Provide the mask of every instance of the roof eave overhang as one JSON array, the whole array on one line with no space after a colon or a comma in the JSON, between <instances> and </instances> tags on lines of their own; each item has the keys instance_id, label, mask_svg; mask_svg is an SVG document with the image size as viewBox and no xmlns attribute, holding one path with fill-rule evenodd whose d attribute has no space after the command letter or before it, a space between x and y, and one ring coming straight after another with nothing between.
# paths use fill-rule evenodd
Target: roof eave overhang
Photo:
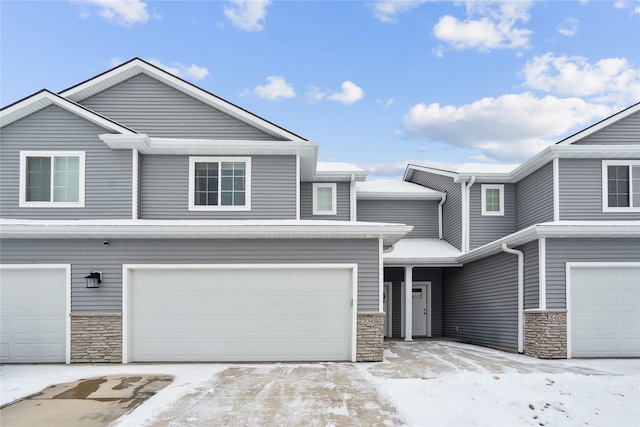
<instances>
[{"instance_id":1,"label":"roof eave overhang","mask_svg":"<svg viewBox=\"0 0 640 427\"><path fill-rule=\"evenodd\" d=\"M376 192L370 192L358 191L356 195L357 200L425 200L429 201L430 200L441 201L445 197L445 193L437 192L428 194L414 193L404 193L400 192L396 193Z\"/></svg>"},{"instance_id":2,"label":"roof eave overhang","mask_svg":"<svg viewBox=\"0 0 640 427\"><path fill-rule=\"evenodd\" d=\"M415 257L417 258L390 259L384 258L384 267L401 267L409 265L416 267L433 267L431 268L440 267L462 267L463 263L459 262L454 258L434 258L432 259Z\"/></svg>"},{"instance_id":3,"label":"roof eave overhang","mask_svg":"<svg viewBox=\"0 0 640 427\"><path fill-rule=\"evenodd\" d=\"M317 171L307 180L315 182L350 182L352 179L357 182L364 182L369 174L367 171L330 171L332 172L324 171Z\"/></svg>"},{"instance_id":4,"label":"roof eave overhang","mask_svg":"<svg viewBox=\"0 0 640 427\"><path fill-rule=\"evenodd\" d=\"M0 237L7 239L137 239L383 239L384 245L394 245L414 228L401 224L373 223L354 223L344 222L333 224L309 224L310 221L293 224L289 222L278 223L277 221L267 222L260 224L244 224L225 221L216 222L212 221L188 222L174 221L144 221L128 220L103 222L90 220L68 221L44 221L0 220Z\"/></svg>"}]
</instances>

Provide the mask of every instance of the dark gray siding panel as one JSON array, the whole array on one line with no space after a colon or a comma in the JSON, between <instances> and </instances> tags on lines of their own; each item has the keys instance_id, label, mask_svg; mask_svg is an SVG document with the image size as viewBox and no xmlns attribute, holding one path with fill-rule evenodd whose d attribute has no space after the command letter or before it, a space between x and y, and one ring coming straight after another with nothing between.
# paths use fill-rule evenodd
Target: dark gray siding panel
<instances>
[{"instance_id":1,"label":"dark gray siding panel","mask_svg":"<svg viewBox=\"0 0 640 427\"><path fill-rule=\"evenodd\" d=\"M114 240L106 247L98 240L75 239L57 240L6 239L2 241L2 251L0 255L0 264L68 263L72 264L72 312L122 312L122 264L174 264L275 263L358 263L358 311L379 311L378 239L356 240L204 240ZM99 289L87 289L85 277L91 269L103 272L103 282Z\"/></svg>"},{"instance_id":2,"label":"dark gray siding panel","mask_svg":"<svg viewBox=\"0 0 640 427\"><path fill-rule=\"evenodd\" d=\"M504 184L504 216L482 216L482 203L481 205L482 184L474 184L470 190L470 250L474 249L510 234L516 231L516 189L514 184Z\"/></svg>"},{"instance_id":3,"label":"dark gray siding panel","mask_svg":"<svg viewBox=\"0 0 640 427\"><path fill-rule=\"evenodd\" d=\"M357 200L357 221L400 223L413 226L414 228L407 236L407 238L439 238L438 210L438 201L412 200Z\"/></svg>"},{"instance_id":4,"label":"dark gray siding panel","mask_svg":"<svg viewBox=\"0 0 640 427\"><path fill-rule=\"evenodd\" d=\"M444 294L443 335L473 342L511 347L517 347L517 256L510 254L502 253L467 264L457 269L444 269Z\"/></svg>"},{"instance_id":5,"label":"dark gray siding panel","mask_svg":"<svg viewBox=\"0 0 640 427\"><path fill-rule=\"evenodd\" d=\"M402 335L402 305L401 294L402 288L400 282L394 282L392 289L392 338L400 338Z\"/></svg>"},{"instance_id":6,"label":"dark gray siding panel","mask_svg":"<svg viewBox=\"0 0 640 427\"><path fill-rule=\"evenodd\" d=\"M556 239L546 238L546 277L547 309L566 309L566 262L640 262L640 240L631 238L613 239Z\"/></svg>"},{"instance_id":7,"label":"dark gray siding panel","mask_svg":"<svg viewBox=\"0 0 640 427\"><path fill-rule=\"evenodd\" d=\"M93 110L142 133L146 133L153 137L164 137L210 139L265 140L275 140L274 137L199 101L144 74L143 73L82 101L82 104Z\"/></svg>"},{"instance_id":8,"label":"dark gray siding panel","mask_svg":"<svg viewBox=\"0 0 640 427\"><path fill-rule=\"evenodd\" d=\"M602 199L602 161L597 159L559 159L560 211L560 220L640 220L640 212L603 212Z\"/></svg>"},{"instance_id":9,"label":"dark gray siding panel","mask_svg":"<svg viewBox=\"0 0 640 427\"><path fill-rule=\"evenodd\" d=\"M553 192L553 163L550 162L526 177L517 183L516 191L517 211L517 231L535 224L553 221L554 217Z\"/></svg>"},{"instance_id":10,"label":"dark gray siding panel","mask_svg":"<svg viewBox=\"0 0 640 427\"><path fill-rule=\"evenodd\" d=\"M307 182L300 183L300 218L304 220L310 219L321 220L335 220L350 221L350 183L346 182L342 182L336 183L336 199L337 207L335 216L331 215L313 215L313 191L312 193L313 183Z\"/></svg>"},{"instance_id":11,"label":"dark gray siding panel","mask_svg":"<svg viewBox=\"0 0 640 427\"><path fill-rule=\"evenodd\" d=\"M98 138L99 134L110 133L106 130L57 106L50 106L42 110L3 128L0 134L0 215L5 218L52 219L125 218L131 218L131 204L132 152L128 150L112 150ZM61 151L68 150L85 151L85 208L19 208L19 194L20 152L32 150Z\"/></svg>"},{"instance_id":12,"label":"dark gray siding panel","mask_svg":"<svg viewBox=\"0 0 640 427\"><path fill-rule=\"evenodd\" d=\"M538 241L534 241L517 248L524 252L524 309L534 309L539 307L539 262Z\"/></svg>"},{"instance_id":13,"label":"dark gray siding panel","mask_svg":"<svg viewBox=\"0 0 640 427\"><path fill-rule=\"evenodd\" d=\"M295 219L296 213L296 160L294 156L257 156L252 158L251 167L251 211L241 212L188 211L189 156L163 155L146 155L141 157L142 176L140 189L142 200L141 212L144 219Z\"/></svg>"},{"instance_id":14,"label":"dark gray siding panel","mask_svg":"<svg viewBox=\"0 0 640 427\"><path fill-rule=\"evenodd\" d=\"M640 112L637 112L604 128L601 130L574 143L574 145L636 145L640 144Z\"/></svg>"},{"instance_id":15,"label":"dark gray siding panel","mask_svg":"<svg viewBox=\"0 0 640 427\"><path fill-rule=\"evenodd\" d=\"M414 171L412 176L411 181L429 188L444 192L448 195L443 207L443 239L461 251L462 231L462 211L461 184L453 182L453 178L441 175L419 171Z\"/></svg>"}]
</instances>

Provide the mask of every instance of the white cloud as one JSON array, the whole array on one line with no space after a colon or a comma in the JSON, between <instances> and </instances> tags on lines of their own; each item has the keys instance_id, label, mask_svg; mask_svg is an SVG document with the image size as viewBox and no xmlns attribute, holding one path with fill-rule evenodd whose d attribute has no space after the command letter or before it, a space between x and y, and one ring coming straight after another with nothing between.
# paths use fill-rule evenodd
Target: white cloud
<instances>
[{"instance_id":1,"label":"white cloud","mask_svg":"<svg viewBox=\"0 0 640 427\"><path fill-rule=\"evenodd\" d=\"M640 5L638 5L638 1L637 0L634 2L628 1L614 1L613 5L615 9L626 9L627 7L631 7L633 8L633 12L636 13L640 14ZM631 6L634 4L635 3L635 6Z\"/></svg>"},{"instance_id":2,"label":"white cloud","mask_svg":"<svg viewBox=\"0 0 640 427\"><path fill-rule=\"evenodd\" d=\"M372 5L375 17L381 21L387 23L393 23L397 22L396 16L409 11L419 6L428 0L385 0L374 2Z\"/></svg>"},{"instance_id":3,"label":"white cloud","mask_svg":"<svg viewBox=\"0 0 640 427\"><path fill-rule=\"evenodd\" d=\"M524 86L531 89L539 90L565 96L592 97L595 102L613 103L618 105L625 106L640 100L640 68L635 68L624 58L605 58L598 61L594 64L589 63L587 58L576 56L556 56L551 53L546 53L527 62L522 72L525 79Z\"/></svg>"},{"instance_id":4,"label":"white cloud","mask_svg":"<svg viewBox=\"0 0 640 427\"><path fill-rule=\"evenodd\" d=\"M270 4L272 0L232 0L224 6L224 14L232 23L236 27L246 31L261 31L263 28L263 23L267 13L267 8Z\"/></svg>"},{"instance_id":5,"label":"white cloud","mask_svg":"<svg viewBox=\"0 0 640 427\"><path fill-rule=\"evenodd\" d=\"M115 24L127 27L131 27L135 24L144 24L151 18L147 10L147 4L139 0L76 0L76 3L94 5L99 8L99 14L106 20ZM91 14L84 10L81 14L82 17L87 17ZM159 18L157 15L153 18Z\"/></svg>"},{"instance_id":6,"label":"white cloud","mask_svg":"<svg viewBox=\"0 0 640 427\"><path fill-rule=\"evenodd\" d=\"M593 104L578 98L558 98L554 96L539 98L530 93L503 95L497 98L485 98L463 106L442 106L436 103L428 105L422 104L415 105L404 117L404 128L410 138L418 140L425 140L441 142L456 146L477 149L488 159L495 161L521 161L525 160L580 126L585 126L596 119L601 119L612 113L612 109L606 105Z\"/></svg>"},{"instance_id":7,"label":"white cloud","mask_svg":"<svg viewBox=\"0 0 640 427\"><path fill-rule=\"evenodd\" d=\"M579 21L573 17L569 17L565 19L564 23L558 26L557 29L559 33L568 37L575 36L578 32L578 25Z\"/></svg>"},{"instance_id":8,"label":"white cloud","mask_svg":"<svg viewBox=\"0 0 640 427\"><path fill-rule=\"evenodd\" d=\"M518 21L527 22L529 18L528 10L531 6L531 1L509 1L505 2L485 1L466 1L467 17L463 22L450 15L443 16L433 28L433 32L436 37L457 50L468 49L477 49L484 52L494 49L516 49L529 47L529 38L532 33L531 30L515 27Z\"/></svg>"},{"instance_id":9,"label":"white cloud","mask_svg":"<svg viewBox=\"0 0 640 427\"><path fill-rule=\"evenodd\" d=\"M147 60L148 62L178 77L185 78L190 78L194 80L202 80L210 73L206 67L200 67L193 64L189 66L184 65L180 63L175 62L170 65L162 64L159 60L152 58ZM119 58L112 58L112 64L114 60L119 60Z\"/></svg>"},{"instance_id":10,"label":"white cloud","mask_svg":"<svg viewBox=\"0 0 640 427\"><path fill-rule=\"evenodd\" d=\"M364 94L363 90L351 81L346 81L341 84L342 92L333 94L327 97L328 100L340 102L346 105L352 104L358 101L363 98Z\"/></svg>"},{"instance_id":11,"label":"white cloud","mask_svg":"<svg viewBox=\"0 0 640 427\"><path fill-rule=\"evenodd\" d=\"M319 88L315 86L311 85L309 85L309 89L306 94L307 98L312 102L319 101L325 98L327 93L323 91Z\"/></svg>"},{"instance_id":12,"label":"white cloud","mask_svg":"<svg viewBox=\"0 0 640 427\"><path fill-rule=\"evenodd\" d=\"M395 103L395 99L393 98L389 98L385 100L383 99L377 99L376 101L377 103L382 105L383 108L387 108L391 106Z\"/></svg>"},{"instance_id":13,"label":"white cloud","mask_svg":"<svg viewBox=\"0 0 640 427\"><path fill-rule=\"evenodd\" d=\"M286 82L284 78L280 76L271 76L267 77L268 84L261 86L256 86L254 89L254 93L260 97L271 100L276 100L279 98L292 98L296 95L292 85Z\"/></svg>"}]
</instances>

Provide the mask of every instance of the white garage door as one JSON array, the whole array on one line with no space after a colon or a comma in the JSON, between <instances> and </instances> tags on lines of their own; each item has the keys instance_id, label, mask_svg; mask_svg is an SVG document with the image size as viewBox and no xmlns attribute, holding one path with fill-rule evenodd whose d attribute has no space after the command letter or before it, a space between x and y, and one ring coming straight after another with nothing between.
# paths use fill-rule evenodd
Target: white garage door
<instances>
[{"instance_id":1,"label":"white garage door","mask_svg":"<svg viewBox=\"0 0 640 427\"><path fill-rule=\"evenodd\" d=\"M351 360L353 339L352 272L351 268L277 268L251 267L182 269L178 267L174 269L130 269L128 277L129 299L127 311L129 356L131 361L312 361Z\"/></svg>"},{"instance_id":2,"label":"white garage door","mask_svg":"<svg viewBox=\"0 0 640 427\"><path fill-rule=\"evenodd\" d=\"M0 269L0 311L1 315L0 328L0 362L5 363L31 363L66 362L66 325L68 317L67 308L67 281L65 268L42 268L38 266L21 267L3 266Z\"/></svg>"},{"instance_id":3,"label":"white garage door","mask_svg":"<svg viewBox=\"0 0 640 427\"><path fill-rule=\"evenodd\" d=\"M640 266L625 265L615 266L570 266L570 275L571 357L640 357Z\"/></svg>"}]
</instances>

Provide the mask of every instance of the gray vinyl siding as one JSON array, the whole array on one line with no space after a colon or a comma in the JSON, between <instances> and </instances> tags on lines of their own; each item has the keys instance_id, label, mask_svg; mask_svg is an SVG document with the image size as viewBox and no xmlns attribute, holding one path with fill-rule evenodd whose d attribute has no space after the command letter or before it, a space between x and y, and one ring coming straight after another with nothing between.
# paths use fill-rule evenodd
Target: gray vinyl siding
<instances>
[{"instance_id":1,"label":"gray vinyl siding","mask_svg":"<svg viewBox=\"0 0 640 427\"><path fill-rule=\"evenodd\" d=\"M462 233L462 211L461 184L453 182L451 177L415 170L410 181L438 191L447 193L447 198L443 206L443 239L461 251Z\"/></svg>"},{"instance_id":2,"label":"gray vinyl siding","mask_svg":"<svg viewBox=\"0 0 640 427\"><path fill-rule=\"evenodd\" d=\"M313 183L309 182L304 182L300 184L300 218L304 220L333 220L350 221L350 182L340 182L336 183L336 215L313 215Z\"/></svg>"},{"instance_id":3,"label":"gray vinyl siding","mask_svg":"<svg viewBox=\"0 0 640 427\"><path fill-rule=\"evenodd\" d=\"M471 342L510 347L517 347L517 268L518 264L516 255L501 253L465 265L461 268L444 270L444 289L443 335ZM459 329L456 334L456 325Z\"/></svg>"},{"instance_id":4,"label":"gray vinyl siding","mask_svg":"<svg viewBox=\"0 0 640 427\"><path fill-rule=\"evenodd\" d=\"M604 128L586 137L575 142L574 145L636 145L640 144L640 112L637 112Z\"/></svg>"},{"instance_id":5,"label":"gray vinyl siding","mask_svg":"<svg viewBox=\"0 0 640 427\"><path fill-rule=\"evenodd\" d=\"M142 218L149 219L296 219L296 156L256 156L251 158L251 211L220 212L212 211L188 211L189 156L175 155L143 155L141 159L142 176L140 189L142 202L141 206Z\"/></svg>"},{"instance_id":6,"label":"gray vinyl siding","mask_svg":"<svg viewBox=\"0 0 640 427\"><path fill-rule=\"evenodd\" d=\"M564 221L599 220L640 220L640 212L603 212L602 199L602 178L603 168L602 161L598 159L559 159L559 198L560 220Z\"/></svg>"},{"instance_id":7,"label":"gray vinyl siding","mask_svg":"<svg viewBox=\"0 0 640 427\"><path fill-rule=\"evenodd\" d=\"M566 262L640 262L640 239L635 238L619 238L615 239L597 238L573 239L556 239L546 238L546 300L548 309L566 309Z\"/></svg>"},{"instance_id":8,"label":"gray vinyl siding","mask_svg":"<svg viewBox=\"0 0 640 427\"><path fill-rule=\"evenodd\" d=\"M84 239L45 240L29 239L4 239L2 243L0 262L4 264L71 264L72 282L72 312L122 312L122 264L209 264L304 263L358 263L358 311L379 311L379 282L378 239L346 240L321 239L307 240L210 240L206 239L182 240L128 240L111 240L108 247L103 246L102 240ZM103 272L103 281L98 289L87 289L85 277L92 269Z\"/></svg>"},{"instance_id":9,"label":"gray vinyl siding","mask_svg":"<svg viewBox=\"0 0 640 427\"><path fill-rule=\"evenodd\" d=\"M131 204L132 155L131 150L112 150L99 139L98 135L110 132L90 122L57 106L53 105L2 128L0 135L0 215L4 218L49 219L131 218ZM39 151L85 151L85 208L19 208L20 151Z\"/></svg>"},{"instance_id":10,"label":"gray vinyl siding","mask_svg":"<svg viewBox=\"0 0 640 427\"><path fill-rule=\"evenodd\" d=\"M144 74L140 74L82 101L83 105L122 124L153 137L163 137L209 139L262 140L275 140L274 137L156 80Z\"/></svg>"},{"instance_id":11,"label":"gray vinyl siding","mask_svg":"<svg viewBox=\"0 0 640 427\"><path fill-rule=\"evenodd\" d=\"M357 221L376 222L399 223L414 226L413 230L405 238L439 238L438 201L412 200L357 200Z\"/></svg>"},{"instance_id":12,"label":"gray vinyl siding","mask_svg":"<svg viewBox=\"0 0 640 427\"><path fill-rule=\"evenodd\" d=\"M413 282L431 282L431 311L432 309L431 327L432 337L438 337L443 335L443 274L441 268L431 268L415 267L413 270ZM401 290L401 283L405 281L405 272L404 268L395 267L385 268L384 275L384 282L392 282L392 337L397 338L401 338L401 326L404 321L402 314L402 306L401 301L403 296Z\"/></svg>"},{"instance_id":13,"label":"gray vinyl siding","mask_svg":"<svg viewBox=\"0 0 640 427\"><path fill-rule=\"evenodd\" d=\"M482 205L481 200L482 188L482 184L477 183L470 188L470 241L469 246L471 250L508 235L516 231L516 189L514 184L504 184L504 216L500 216L482 215Z\"/></svg>"},{"instance_id":14,"label":"gray vinyl siding","mask_svg":"<svg viewBox=\"0 0 640 427\"><path fill-rule=\"evenodd\" d=\"M535 224L553 221L554 217L553 192L553 163L549 162L517 183L516 192L517 214L517 230L523 229Z\"/></svg>"},{"instance_id":15,"label":"gray vinyl siding","mask_svg":"<svg viewBox=\"0 0 640 427\"><path fill-rule=\"evenodd\" d=\"M539 308L539 263L538 240L526 244L519 248L524 254L524 309L534 309Z\"/></svg>"}]
</instances>

